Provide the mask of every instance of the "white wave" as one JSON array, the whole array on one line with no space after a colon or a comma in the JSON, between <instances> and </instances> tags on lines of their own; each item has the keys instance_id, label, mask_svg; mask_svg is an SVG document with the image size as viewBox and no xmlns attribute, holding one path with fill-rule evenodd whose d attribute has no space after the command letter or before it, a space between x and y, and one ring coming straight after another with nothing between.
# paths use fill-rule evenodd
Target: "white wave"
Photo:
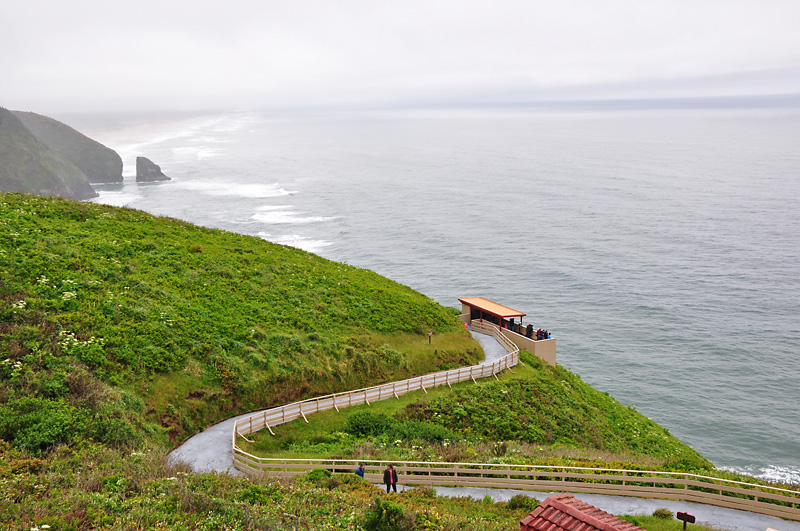
<instances>
[{"instance_id":1,"label":"white wave","mask_svg":"<svg viewBox=\"0 0 800 531\"><path fill-rule=\"evenodd\" d=\"M198 160L202 160L220 155L221 149L204 146L189 146L187 147L181 147L173 148L173 153L179 157L184 159L191 158L195 158Z\"/></svg>"},{"instance_id":2,"label":"white wave","mask_svg":"<svg viewBox=\"0 0 800 531\"><path fill-rule=\"evenodd\" d=\"M120 190L108 190L96 189L99 196L90 200L90 202L120 207L129 206L143 198L142 193L138 192L136 188L126 186Z\"/></svg>"},{"instance_id":3,"label":"white wave","mask_svg":"<svg viewBox=\"0 0 800 531\"><path fill-rule=\"evenodd\" d=\"M213 143L231 143L234 141L230 140L225 140L219 139L215 137L205 136L203 136L195 140L198 142Z\"/></svg>"},{"instance_id":4,"label":"white wave","mask_svg":"<svg viewBox=\"0 0 800 531\"><path fill-rule=\"evenodd\" d=\"M257 211L265 211L284 210L291 209L294 207L291 205L285 204L283 205L264 205L256 208Z\"/></svg>"},{"instance_id":5,"label":"white wave","mask_svg":"<svg viewBox=\"0 0 800 531\"><path fill-rule=\"evenodd\" d=\"M248 115L235 118L229 118L225 124L219 125L212 130L218 132L233 132L237 131L241 129L246 125L253 123L257 120L253 115Z\"/></svg>"},{"instance_id":6,"label":"white wave","mask_svg":"<svg viewBox=\"0 0 800 531\"><path fill-rule=\"evenodd\" d=\"M261 238L274 243L293 247L308 251L306 252L318 253L320 249L332 245L333 242L322 240L307 238L300 235L290 235L272 236L268 233L260 232L257 234Z\"/></svg>"},{"instance_id":7,"label":"white wave","mask_svg":"<svg viewBox=\"0 0 800 531\"><path fill-rule=\"evenodd\" d=\"M782 466L770 465L766 467L731 467L725 469L735 472L742 473L760 479L773 482L779 482L788 483L796 485L800 485L800 470Z\"/></svg>"},{"instance_id":8,"label":"white wave","mask_svg":"<svg viewBox=\"0 0 800 531\"><path fill-rule=\"evenodd\" d=\"M250 218L263 223L272 224L302 224L324 222L334 219L333 217L317 216L303 216L303 213L291 210L284 205L274 209L262 209Z\"/></svg>"},{"instance_id":9,"label":"white wave","mask_svg":"<svg viewBox=\"0 0 800 531\"><path fill-rule=\"evenodd\" d=\"M295 194L295 191L289 191L285 189L278 183L270 185L264 184L254 184L234 183L222 181L211 181L186 180L174 182L177 188L201 192L209 195L226 196L236 196L250 198L265 198L285 196Z\"/></svg>"}]
</instances>

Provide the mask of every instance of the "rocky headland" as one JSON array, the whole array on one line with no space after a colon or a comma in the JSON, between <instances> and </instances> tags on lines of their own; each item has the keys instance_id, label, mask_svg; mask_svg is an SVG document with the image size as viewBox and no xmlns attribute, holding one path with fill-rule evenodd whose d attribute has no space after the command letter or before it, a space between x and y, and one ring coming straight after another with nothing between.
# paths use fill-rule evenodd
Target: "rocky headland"
<instances>
[{"instance_id":1,"label":"rocky headland","mask_svg":"<svg viewBox=\"0 0 800 531\"><path fill-rule=\"evenodd\" d=\"M122 171L123 167L122 159L115 151L88 137L69 126L52 118L31 112L12 111L32 134L55 153L81 170L85 175L90 183L118 183L123 181Z\"/></svg>"},{"instance_id":2,"label":"rocky headland","mask_svg":"<svg viewBox=\"0 0 800 531\"><path fill-rule=\"evenodd\" d=\"M27 128L16 114L0 106L0 192L19 192L47 196L59 196L71 199L89 199L97 196L86 175L83 171L48 147L46 143L41 141Z\"/></svg>"}]
</instances>

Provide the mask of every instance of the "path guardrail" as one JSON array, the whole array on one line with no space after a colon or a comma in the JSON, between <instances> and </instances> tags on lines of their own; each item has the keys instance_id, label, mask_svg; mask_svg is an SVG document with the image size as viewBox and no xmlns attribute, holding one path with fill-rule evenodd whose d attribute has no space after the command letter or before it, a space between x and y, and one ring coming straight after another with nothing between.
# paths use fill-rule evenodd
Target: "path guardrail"
<instances>
[{"instance_id":1,"label":"path guardrail","mask_svg":"<svg viewBox=\"0 0 800 531\"><path fill-rule=\"evenodd\" d=\"M497 339L509 353L492 363L487 363L438 372L386 384L314 398L257 412L235 422L232 435L232 446L235 457L237 450L236 437L241 436L246 439L247 435L266 428L274 435L271 427L301 418L308 423L307 415L333 409L337 411L341 408L356 405L361 405L394 397L414 391L422 390L427 393L427 389L438 386L447 385L494 376L518 364L519 360L519 349L502 335L496 325L484 323L474 329L479 332L491 335Z\"/></svg>"},{"instance_id":2,"label":"path guardrail","mask_svg":"<svg viewBox=\"0 0 800 531\"><path fill-rule=\"evenodd\" d=\"M494 336L510 354L490 364L482 364L429 374L396 382L311 399L257 412L234 423L232 441L234 468L253 477L265 475L288 477L298 476L317 468L346 473L353 472L358 463L366 464L365 479L380 484L384 465L393 464L401 476L401 484L417 486L478 487L542 491L558 491L680 500L754 512L800 522L800 491L686 473L574 467L472 463L374 461L353 460L264 458L247 453L237 446L237 439L266 428L272 433L272 427L301 418L308 423L308 414L382 400L433 387L493 376L520 363L518 348L502 334L497 326L488 322L472 321L471 330Z\"/></svg>"},{"instance_id":3,"label":"path guardrail","mask_svg":"<svg viewBox=\"0 0 800 531\"><path fill-rule=\"evenodd\" d=\"M265 475L287 477L302 475L313 469L323 469L341 473L352 473L358 463L365 463L365 479L375 483L381 483L383 470L387 464L393 464L400 477L399 484L414 486L470 487L601 494L687 501L754 512L800 522L800 491L717 478L688 473L571 467L474 463L422 462L262 458L240 451L235 457L235 467L251 476Z\"/></svg>"}]
</instances>

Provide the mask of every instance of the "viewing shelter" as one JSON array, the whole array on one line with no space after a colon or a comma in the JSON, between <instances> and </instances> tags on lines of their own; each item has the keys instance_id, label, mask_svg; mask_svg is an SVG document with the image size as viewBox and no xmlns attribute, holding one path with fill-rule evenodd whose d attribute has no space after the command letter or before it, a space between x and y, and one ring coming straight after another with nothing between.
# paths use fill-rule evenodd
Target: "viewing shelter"
<instances>
[{"instance_id":1,"label":"viewing shelter","mask_svg":"<svg viewBox=\"0 0 800 531\"><path fill-rule=\"evenodd\" d=\"M526 313L514 309L482 297L469 297L458 299L462 304L462 312L460 319L467 325L477 320L483 324L488 321L497 327L502 335L503 335L520 349L525 350L535 355L551 365L556 365L556 338L550 338L537 340L532 323L523 327L522 320Z\"/></svg>"},{"instance_id":2,"label":"viewing shelter","mask_svg":"<svg viewBox=\"0 0 800 531\"><path fill-rule=\"evenodd\" d=\"M482 297L470 297L468 298L460 298L459 300L462 304L462 314L470 313L470 320L487 320L505 329L512 321L518 317L521 325L522 319L527 314Z\"/></svg>"}]
</instances>

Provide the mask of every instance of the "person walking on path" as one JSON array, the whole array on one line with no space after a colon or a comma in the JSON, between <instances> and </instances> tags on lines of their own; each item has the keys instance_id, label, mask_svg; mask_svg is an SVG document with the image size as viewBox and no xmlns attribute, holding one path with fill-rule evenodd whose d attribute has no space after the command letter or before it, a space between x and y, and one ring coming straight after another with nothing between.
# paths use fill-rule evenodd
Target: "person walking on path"
<instances>
[{"instance_id":1,"label":"person walking on path","mask_svg":"<svg viewBox=\"0 0 800 531\"><path fill-rule=\"evenodd\" d=\"M362 478L364 478L365 470L364 464L359 464L359 465L355 471L355 474L361 477Z\"/></svg>"},{"instance_id":2,"label":"person walking on path","mask_svg":"<svg viewBox=\"0 0 800 531\"><path fill-rule=\"evenodd\" d=\"M383 481L386 486L387 494L392 489L397 493L397 486L398 476L396 471L390 463L384 472Z\"/></svg>"}]
</instances>

